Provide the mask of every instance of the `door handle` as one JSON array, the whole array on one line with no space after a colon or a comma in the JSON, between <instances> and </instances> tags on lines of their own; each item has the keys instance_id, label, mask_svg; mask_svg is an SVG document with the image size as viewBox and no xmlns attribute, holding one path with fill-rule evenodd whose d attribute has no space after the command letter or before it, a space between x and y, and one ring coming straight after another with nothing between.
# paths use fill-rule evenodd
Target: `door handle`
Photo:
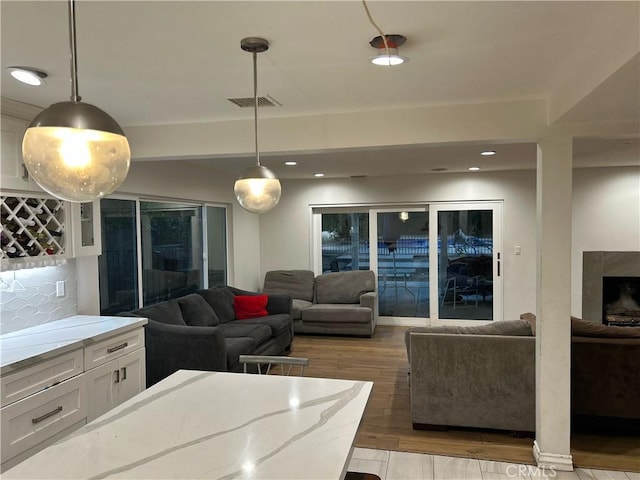
<instances>
[{"instance_id":1,"label":"door handle","mask_svg":"<svg viewBox=\"0 0 640 480\"><path fill-rule=\"evenodd\" d=\"M115 377L114 383L119 383L120 381L120 371L118 370L116 370L114 371Z\"/></svg>"},{"instance_id":2,"label":"door handle","mask_svg":"<svg viewBox=\"0 0 640 480\"><path fill-rule=\"evenodd\" d=\"M122 374L121 376L121 380L126 380L127 376L126 371L126 367L122 367L121 370Z\"/></svg>"}]
</instances>

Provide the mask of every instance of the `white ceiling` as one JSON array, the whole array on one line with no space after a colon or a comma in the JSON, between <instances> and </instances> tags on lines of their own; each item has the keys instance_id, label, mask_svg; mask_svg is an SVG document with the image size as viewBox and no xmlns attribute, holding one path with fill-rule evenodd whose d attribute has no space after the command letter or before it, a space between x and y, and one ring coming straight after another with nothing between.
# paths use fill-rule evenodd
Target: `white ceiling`
<instances>
[{"instance_id":1,"label":"white ceiling","mask_svg":"<svg viewBox=\"0 0 640 480\"><path fill-rule=\"evenodd\" d=\"M408 38L400 53L410 61L397 68L375 67L367 61L376 52L368 43L378 33L369 22L361 1L77 1L79 91L84 100L105 109L124 127L252 119L253 110L236 107L227 98L253 96L251 55L239 49L241 38L260 35L271 42L270 50L258 56L259 94L271 96L283 106L260 109L260 119L368 111L384 120L384 110L539 99L549 103L553 123L597 123L636 122L640 121L640 2L586 1L492 1L368 1L372 16L386 33L400 33ZM70 97L67 4L63 1L2 0L0 4L1 24L2 97L42 107ZM410 174L442 167L454 172L476 164L488 170L535 168L535 144L530 140L522 143L441 145L414 145L389 149L330 150L298 153L299 167L282 168L283 156L263 155L282 178L306 177L320 170L331 176ZM636 164L639 157L638 135L612 135L609 128L607 137L578 139L574 146L577 166ZM11 80L5 67L21 64L42 69L50 75L44 88L27 87ZM235 174L253 161L249 157L215 155L215 159L189 160ZM479 150L489 148L499 151L495 157L478 157Z\"/></svg>"}]
</instances>

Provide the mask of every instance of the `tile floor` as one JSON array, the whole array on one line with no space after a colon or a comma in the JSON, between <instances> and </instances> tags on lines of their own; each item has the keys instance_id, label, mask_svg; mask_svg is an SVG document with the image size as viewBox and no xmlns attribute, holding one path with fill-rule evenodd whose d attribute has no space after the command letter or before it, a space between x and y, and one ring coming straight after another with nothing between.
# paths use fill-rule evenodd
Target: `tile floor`
<instances>
[{"instance_id":1,"label":"tile floor","mask_svg":"<svg viewBox=\"0 0 640 480\"><path fill-rule=\"evenodd\" d=\"M548 469L544 471L532 465L522 465L500 462L435 455L355 448L349 466L348 470L379 475L381 480L507 480L511 479L522 480L541 478L559 480L640 480L640 473L584 469L577 468L572 472L564 472Z\"/></svg>"}]
</instances>

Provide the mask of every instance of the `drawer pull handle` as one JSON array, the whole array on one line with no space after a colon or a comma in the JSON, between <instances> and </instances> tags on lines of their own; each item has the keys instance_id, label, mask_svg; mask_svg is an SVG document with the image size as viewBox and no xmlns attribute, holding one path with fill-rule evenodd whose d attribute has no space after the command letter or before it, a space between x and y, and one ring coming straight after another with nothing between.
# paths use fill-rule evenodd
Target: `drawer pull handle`
<instances>
[{"instance_id":1,"label":"drawer pull handle","mask_svg":"<svg viewBox=\"0 0 640 480\"><path fill-rule=\"evenodd\" d=\"M122 380L126 380L127 377L126 372L126 367L122 367L124 368L121 368L122 373L121 378Z\"/></svg>"},{"instance_id":2,"label":"drawer pull handle","mask_svg":"<svg viewBox=\"0 0 640 480\"><path fill-rule=\"evenodd\" d=\"M128 346L128 342L124 342L124 343L114 347L107 349L107 353L112 353L125 348Z\"/></svg>"},{"instance_id":3,"label":"drawer pull handle","mask_svg":"<svg viewBox=\"0 0 640 480\"><path fill-rule=\"evenodd\" d=\"M60 406L59 405L56 409L37 418L32 419L32 423L35 424L39 423L44 420L62 411L64 407Z\"/></svg>"}]
</instances>

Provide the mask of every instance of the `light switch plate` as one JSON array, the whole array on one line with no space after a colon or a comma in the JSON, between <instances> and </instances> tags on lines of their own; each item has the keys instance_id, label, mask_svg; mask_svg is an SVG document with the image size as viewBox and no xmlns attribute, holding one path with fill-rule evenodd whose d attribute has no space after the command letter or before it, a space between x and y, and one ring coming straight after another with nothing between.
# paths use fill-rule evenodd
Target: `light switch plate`
<instances>
[{"instance_id":1,"label":"light switch plate","mask_svg":"<svg viewBox=\"0 0 640 480\"><path fill-rule=\"evenodd\" d=\"M63 281L57 281L56 284L56 296L59 297L63 297L65 294L65 282Z\"/></svg>"}]
</instances>

